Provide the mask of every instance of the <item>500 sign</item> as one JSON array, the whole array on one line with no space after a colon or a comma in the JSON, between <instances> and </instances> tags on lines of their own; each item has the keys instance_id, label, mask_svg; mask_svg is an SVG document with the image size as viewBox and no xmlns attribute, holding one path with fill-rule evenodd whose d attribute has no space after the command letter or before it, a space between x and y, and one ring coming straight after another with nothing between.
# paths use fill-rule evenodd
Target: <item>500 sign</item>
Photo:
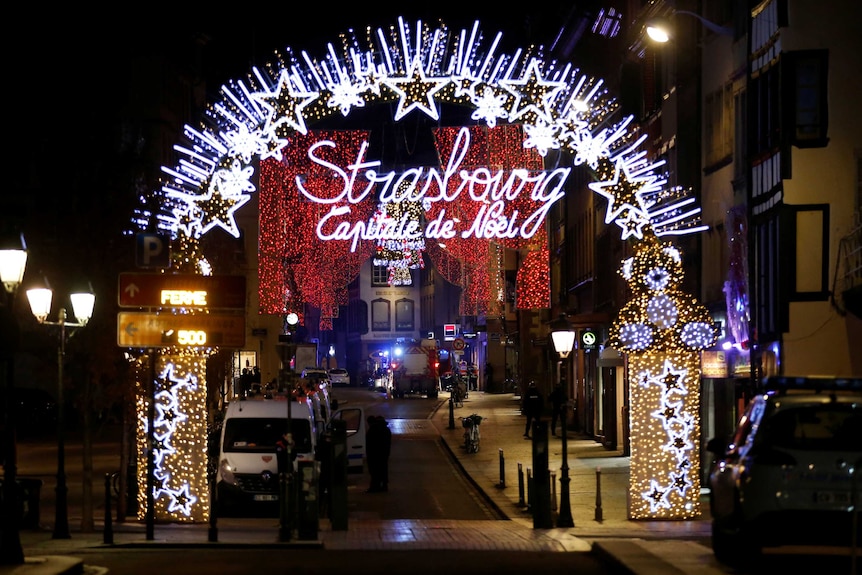
<instances>
[{"instance_id":1,"label":"500 sign","mask_svg":"<svg viewBox=\"0 0 862 575\"><path fill-rule=\"evenodd\" d=\"M201 346L206 344L207 340L207 332L200 330L178 330L177 335L177 344L182 345Z\"/></svg>"}]
</instances>

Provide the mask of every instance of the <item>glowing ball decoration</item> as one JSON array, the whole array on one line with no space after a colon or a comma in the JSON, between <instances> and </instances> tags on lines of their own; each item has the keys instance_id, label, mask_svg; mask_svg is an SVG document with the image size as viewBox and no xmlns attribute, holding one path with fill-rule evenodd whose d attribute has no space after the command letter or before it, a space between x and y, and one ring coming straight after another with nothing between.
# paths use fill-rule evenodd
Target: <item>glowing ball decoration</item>
<instances>
[{"instance_id":1,"label":"glowing ball decoration","mask_svg":"<svg viewBox=\"0 0 862 575\"><path fill-rule=\"evenodd\" d=\"M620 312L610 332L610 346L627 354L630 378L630 404L631 454L629 516L633 519L688 519L700 516L699 444L700 440L700 351L715 344L716 329L705 308L693 298L678 289L684 275L678 249L649 235L635 248L635 255L623 264L621 273L633 292L633 297Z\"/></svg>"}]
</instances>

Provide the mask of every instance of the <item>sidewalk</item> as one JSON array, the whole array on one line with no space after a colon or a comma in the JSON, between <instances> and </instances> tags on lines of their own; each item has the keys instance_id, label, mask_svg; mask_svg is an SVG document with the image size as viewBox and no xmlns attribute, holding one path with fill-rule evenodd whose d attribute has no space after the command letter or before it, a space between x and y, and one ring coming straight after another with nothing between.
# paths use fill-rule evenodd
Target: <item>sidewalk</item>
<instances>
[{"instance_id":1,"label":"sidewalk","mask_svg":"<svg viewBox=\"0 0 862 575\"><path fill-rule=\"evenodd\" d=\"M498 549L552 552L593 551L605 554L635 574L682 573L712 575L729 572L716 562L707 544L710 528L705 500L701 519L686 521L632 521L627 518L627 502L629 458L606 450L594 440L570 432L568 443L570 499L574 528L535 529L528 506L527 475L532 473L532 441L523 438L525 419L520 413L519 398L510 394L488 394L472 391L462 407L449 409L448 394L443 393L429 422L474 483L486 496L487 504L508 517L511 521L394 521L350 520L347 530L333 531L327 519L321 519L316 540L277 541L277 519L219 519L215 535L208 525L156 525L153 539L146 539L145 526L139 522L114 523L110 543L104 541L103 523L98 522L94 533L73 533L71 539L51 540L51 532L27 530L20 532L26 563L16 567L0 567L0 575L51 575L81 573L82 562L71 557L78 549L105 546L196 546L200 545L272 547L296 546L354 550L421 549ZM482 415L480 451L474 455L464 452L461 418L474 413ZM558 503L563 440L549 435L549 469L552 474L552 499ZM523 493L519 485L519 466L524 483ZM556 523L556 506L551 514Z\"/></svg>"},{"instance_id":2,"label":"sidewalk","mask_svg":"<svg viewBox=\"0 0 862 575\"><path fill-rule=\"evenodd\" d=\"M454 430L451 426L448 402L445 397L433 420L443 439L468 474L508 517L532 529L532 515L520 502L518 470L520 464L526 481L527 470L532 471L532 441L523 438L525 419L520 413L520 398L511 394L488 394L472 391L462 407L453 408ZM622 456L622 451L609 451L593 439L569 431L567 445L570 483L570 504L574 525L573 535L590 540L597 537L625 537L710 539L708 500L702 497L702 516L696 521L636 521L627 519L627 499L629 472L629 457ZM463 431L460 419L476 412L484 418L480 427L482 438L479 454L467 454L461 446ZM549 469L552 475L552 496L558 503L562 462L562 438L551 436L550 423L548 420L549 452ZM501 487L501 456L503 463L505 487Z\"/></svg>"}]
</instances>

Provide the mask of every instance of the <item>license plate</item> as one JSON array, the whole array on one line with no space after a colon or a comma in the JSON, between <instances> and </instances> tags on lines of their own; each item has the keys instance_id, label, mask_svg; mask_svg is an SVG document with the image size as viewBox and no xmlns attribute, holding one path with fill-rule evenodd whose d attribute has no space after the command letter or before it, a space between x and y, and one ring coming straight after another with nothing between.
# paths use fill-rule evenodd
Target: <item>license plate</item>
<instances>
[{"instance_id":1,"label":"license plate","mask_svg":"<svg viewBox=\"0 0 862 575\"><path fill-rule=\"evenodd\" d=\"M842 504L850 504L850 496L848 492L819 491L814 493L814 499L816 503L820 503L829 504L833 503Z\"/></svg>"},{"instance_id":2,"label":"license plate","mask_svg":"<svg viewBox=\"0 0 862 575\"><path fill-rule=\"evenodd\" d=\"M278 501L278 495L263 494L257 494L253 496L253 501Z\"/></svg>"}]
</instances>

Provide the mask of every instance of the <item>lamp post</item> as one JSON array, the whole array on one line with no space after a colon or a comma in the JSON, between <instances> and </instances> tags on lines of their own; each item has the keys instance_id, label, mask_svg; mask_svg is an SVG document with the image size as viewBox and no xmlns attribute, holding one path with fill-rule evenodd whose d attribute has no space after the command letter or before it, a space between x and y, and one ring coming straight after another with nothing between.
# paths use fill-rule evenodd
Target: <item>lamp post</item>
<instances>
[{"instance_id":1,"label":"lamp post","mask_svg":"<svg viewBox=\"0 0 862 575\"><path fill-rule=\"evenodd\" d=\"M4 241L0 249L0 277L5 289L6 305L3 309L2 344L1 348L8 351L8 355L4 358L6 363L5 386L4 433L1 439L4 470L2 531L0 531L0 564L9 565L24 564L24 557L19 533L16 438L13 401L14 389L14 351L18 342L18 324L14 317L13 306L16 292L23 278L27 259L27 250L23 235L19 233L13 241Z\"/></svg>"},{"instance_id":2,"label":"lamp post","mask_svg":"<svg viewBox=\"0 0 862 575\"><path fill-rule=\"evenodd\" d=\"M294 356L296 349L296 334L300 317L294 312L290 312L285 317L286 325L284 337L279 339L289 344L281 349L282 374L286 375L287 433L291 440L286 446L286 453L284 457L288 467L283 470L279 464L279 485L280 489L279 508L279 541L290 541L292 537L295 507L293 500L294 484L293 480L292 427L292 404L294 400L295 368Z\"/></svg>"},{"instance_id":3,"label":"lamp post","mask_svg":"<svg viewBox=\"0 0 862 575\"><path fill-rule=\"evenodd\" d=\"M568 366L567 359L573 348L576 332L563 313L558 318L550 323L551 335L555 351L559 354L561 361L561 374L563 394L563 401L566 406L566 411L561 418L562 448L562 461L560 483L560 508L557 523L557 527L574 527L574 522L572 517L569 492L570 484L568 457L567 425L568 409ZM562 377L563 370L565 370L566 376Z\"/></svg>"},{"instance_id":4,"label":"lamp post","mask_svg":"<svg viewBox=\"0 0 862 575\"><path fill-rule=\"evenodd\" d=\"M27 293L32 313L41 324L59 326L60 330L58 353L58 385L57 398L58 412L57 435L57 474L55 516L55 521L52 539L69 539L67 490L65 467L65 417L63 371L67 328L78 328L86 326L92 315L96 296L91 291L74 293L70 295L76 322L67 322L66 308L62 307L58 310L58 322L46 321L51 309L53 293L49 287L29 289Z\"/></svg>"}]
</instances>

